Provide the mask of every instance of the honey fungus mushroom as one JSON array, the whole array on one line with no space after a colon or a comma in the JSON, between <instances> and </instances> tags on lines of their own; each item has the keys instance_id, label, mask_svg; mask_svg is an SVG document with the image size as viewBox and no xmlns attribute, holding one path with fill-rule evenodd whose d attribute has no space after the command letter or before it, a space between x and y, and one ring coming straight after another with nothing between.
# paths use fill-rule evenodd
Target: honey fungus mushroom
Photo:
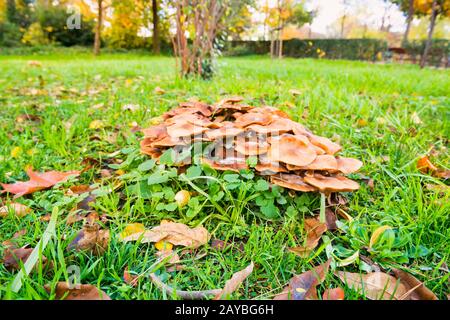
<instances>
[{"instance_id":1,"label":"honey fungus mushroom","mask_svg":"<svg viewBox=\"0 0 450 320\"><path fill-rule=\"evenodd\" d=\"M317 155L315 149L311 145L308 140L305 136L297 135L285 134L276 139L271 139L270 142L271 145L268 153L268 157L273 161L277 161L292 165L299 166L305 166L311 163L316 159Z\"/></svg>"},{"instance_id":2,"label":"honey fungus mushroom","mask_svg":"<svg viewBox=\"0 0 450 320\"><path fill-rule=\"evenodd\" d=\"M364 165L359 159L339 156L342 147L328 138L316 135L300 123L293 121L286 112L270 106L256 107L241 104L242 97L231 97L222 100L214 105L198 102L190 102L180 103L178 107L167 112L161 117L163 122L143 130L144 137L141 141L141 152L157 160L166 150L189 149L192 143L199 143L206 147L201 158L202 163L216 170L237 172L250 169L259 175L264 176L274 185L300 192L320 192L324 193L356 191L360 184L344 176L358 171ZM257 158L256 166L249 168L249 157ZM187 165L191 163L191 157L179 161L178 165Z\"/></svg>"}]
</instances>

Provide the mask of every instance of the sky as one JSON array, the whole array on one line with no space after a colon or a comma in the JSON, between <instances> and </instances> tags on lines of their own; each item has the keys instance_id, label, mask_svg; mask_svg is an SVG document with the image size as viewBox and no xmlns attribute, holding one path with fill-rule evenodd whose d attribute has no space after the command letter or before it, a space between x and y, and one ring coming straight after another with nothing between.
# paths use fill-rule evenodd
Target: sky
<instances>
[{"instance_id":1,"label":"sky","mask_svg":"<svg viewBox=\"0 0 450 320\"><path fill-rule=\"evenodd\" d=\"M357 12L361 15L368 18L367 19L368 24L377 27L381 26L381 22L387 6L387 16L390 17L389 22L391 25L391 31L396 32L403 32L405 29L405 18L400 10L389 2L386 3L384 0L345 0L350 4L347 9L350 14ZM343 4L344 0L308 0L304 0L308 10L316 10L317 14L311 26L313 32L320 33L326 35L329 33L329 28L337 19L343 15L345 7ZM275 7L277 0L259 0L260 5L262 6L268 3L270 7ZM257 22L264 18L261 13L255 13L254 17Z\"/></svg>"},{"instance_id":2,"label":"sky","mask_svg":"<svg viewBox=\"0 0 450 320\"><path fill-rule=\"evenodd\" d=\"M329 26L340 17L343 15L344 10L343 1L341 0L310 0L307 4L309 8L318 9L318 13L311 26L313 31L316 32L326 34ZM380 25L385 11L386 5L383 0L356 0L352 1L348 1L352 3L349 9L351 11L358 10L363 14L368 17L369 23L376 25ZM387 16L390 16L391 31L398 32L404 31L405 27L405 18L399 9L396 6L392 5L388 7Z\"/></svg>"}]
</instances>

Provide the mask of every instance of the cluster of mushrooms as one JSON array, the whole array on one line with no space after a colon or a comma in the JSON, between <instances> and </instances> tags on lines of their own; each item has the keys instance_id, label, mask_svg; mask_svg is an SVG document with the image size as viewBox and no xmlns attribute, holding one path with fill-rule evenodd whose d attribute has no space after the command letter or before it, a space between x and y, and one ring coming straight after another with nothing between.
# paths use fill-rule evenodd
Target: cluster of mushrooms
<instances>
[{"instance_id":1,"label":"cluster of mushrooms","mask_svg":"<svg viewBox=\"0 0 450 320\"><path fill-rule=\"evenodd\" d=\"M238 171L250 168L249 163L253 163L252 168L260 175L269 177L271 183L293 190L304 192L321 192L326 193L355 191L360 184L344 176L360 169L362 162L357 159L335 156L343 148L327 138L315 135L303 126L293 120L284 112L271 106L255 107L241 104L242 98L236 97L223 100L212 106L202 102L183 102L176 108L164 113L159 124L143 130L144 137L141 143L141 152L157 160L167 150L171 148L181 154L192 146L195 141L209 143L202 157L202 162L217 170L225 170ZM179 161L178 166L188 166L192 157L187 157ZM248 161L251 156L253 161Z\"/></svg>"}]
</instances>

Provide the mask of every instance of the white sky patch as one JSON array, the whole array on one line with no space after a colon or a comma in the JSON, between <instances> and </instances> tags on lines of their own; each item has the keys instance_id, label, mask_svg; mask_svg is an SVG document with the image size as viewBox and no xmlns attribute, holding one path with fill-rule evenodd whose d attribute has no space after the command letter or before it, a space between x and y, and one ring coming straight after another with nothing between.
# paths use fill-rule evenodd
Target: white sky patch
<instances>
[{"instance_id":1,"label":"white sky patch","mask_svg":"<svg viewBox=\"0 0 450 320\"><path fill-rule=\"evenodd\" d=\"M385 11L386 11L386 17L389 17L388 22L391 26L391 31L396 32L403 32L405 29L405 18L397 6L383 0L345 0L348 4L347 9L349 14L362 16L370 27L380 28ZM312 31L326 35L331 25L344 14L345 9L344 0L307 0L305 2L308 10L316 10L317 14L311 25ZM267 4L271 7L276 7L277 0L258 0L261 7ZM262 21L264 17L263 13L254 12L254 21ZM388 7L387 12L385 8Z\"/></svg>"}]
</instances>

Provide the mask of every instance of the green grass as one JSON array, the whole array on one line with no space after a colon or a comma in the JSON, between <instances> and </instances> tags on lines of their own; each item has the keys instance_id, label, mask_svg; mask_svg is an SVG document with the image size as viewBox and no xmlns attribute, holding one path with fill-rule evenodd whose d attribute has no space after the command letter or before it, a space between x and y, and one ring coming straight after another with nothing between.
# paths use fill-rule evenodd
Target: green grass
<instances>
[{"instance_id":1,"label":"green grass","mask_svg":"<svg viewBox=\"0 0 450 320\"><path fill-rule=\"evenodd\" d=\"M420 279L442 299L450 292L448 266L450 254L450 214L449 193L427 190L425 184L442 184L446 182L419 173L416 168L417 159L432 149L433 162L444 169L450 166L447 148L450 134L450 72L446 70L420 70L414 65L377 65L361 62L296 59L271 60L263 57L231 58L218 60L219 74L211 81L175 79L175 61L168 57L116 54L94 58L87 54L57 54L42 56L0 56L0 182L7 183L27 179L24 170L29 164L39 171L54 170L75 170L83 168L82 160L89 157L108 161L108 154L126 148L137 149L141 134L131 131L132 125L148 126L149 120L174 107L177 103L194 97L207 102L214 102L228 95L243 95L246 103L279 107L317 134L332 137L343 145L343 154L364 160L364 166L358 178L372 178L375 184L373 192L364 182L359 191L349 195L348 212L354 219L352 223L341 219L341 231L326 232L336 255L346 258L358 250L384 268L403 267ZM65 250L81 226L81 222L68 226L64 219L75 204L75 199L64 195L69 185L97 183L107 186L116 180L98 180L98 169L91 169L81 175L78 182L67 182L61 187L37 193L19 200L33 208L33 212L24 218L10 216L0 220L0 241L10 239L16 231L26 229L27 233L18 239L18 246L29 245L33 247L38 243L48 223L40 220L57 206L62 210L56 228L57 235L42 253L54 264L46 273L41 267L26 277L21 292L13 293L10 287L16 273L8 271L0 264L0 299L45 299L49 297L42 286L67 279L70 265L80 266L82 283L96 284L114 299L168 299L145 276L156 260L154 245L119 242L118 235L128 223L140 222L149 227L157 225L166 217L194 225L201 221L215 238L244 244L243 252L234 247L220 252L207 245L183 257L184 271L168 272L165 267L158 268L161 278L172 286L187 290L218 289L235 273L254 261L256 268L248 280L232 297L242 299L266 299L281 291L291 277L327 260L325 244L319 246L309 258L304 259L287 252L287 248L302 243L302 219L318 212L321 203L316 195L291 198L284 194L295 210L276 219L263 219L253 204L252 195L241 186L232 194L236 198L221 202L224 215L207 200L195 219L188 218L185 211L157 211L158 204L167 202L165 198L138 197L126 188L120 188L96 199L96 211L110 217L111 242L106 253L100 256ZM382 224L391 226L371 252L367 250L371 233ZM144 275L135 288L124 283L122 276L126 266L135 273ZM23 114L39 115L41 123L17 123L16 118ZM331 272L319 290L343 285ZM98 130L88 129L92 120L103 120L107 127ZM368 267L357 262L339 270L358 271ZM170 185L173 191L191 187L176 179ZM137 112L122 111L122 106L129 103L141 105ZM29 59L42 61L41 69L26 65ZM356 292L346 289L346 299L358 299ZM163 96L153 93L157 85L167 91ZM301 90L301 96L291 96L289 89ZM12 158L11 151L18 146L22 152ZM423 123L414 122L414 112ZM116 158L126 159L128 155L121 153ZM33 89L46 90L33 95ZM3 194L1 200L7 202L7 195ZM91 108L102 103L102 108Z\"/></svg>"}]
</instances>

